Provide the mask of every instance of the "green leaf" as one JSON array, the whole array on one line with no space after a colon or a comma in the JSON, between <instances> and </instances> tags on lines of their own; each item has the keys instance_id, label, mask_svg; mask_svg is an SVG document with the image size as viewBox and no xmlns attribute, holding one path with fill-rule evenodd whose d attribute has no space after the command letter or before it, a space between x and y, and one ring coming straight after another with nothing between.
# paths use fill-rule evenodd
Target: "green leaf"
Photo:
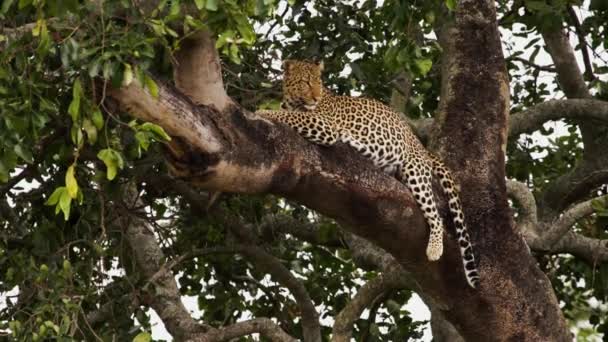
<instances>
[{"instance_id":1,"label":"green leaf","mask_svg":"<svg viewBox=\"0 0 608 342\"><path fill-rule=\"evenodd\" d=\"M20 10L24 8L33 2L31 1L33 0L19 0L18 7L19 11Z\"/></svg>"},{"instance_id":2,"label":"green leaf","mask_svg":"<svg viewBox=\"0 0 608 342\"><path fill-rule=\"evenodd\" d=\"M79 188L74 174L75 172L75 164L72 164L68 169L66 173L65 179L66 187L68 194L74 200L77 196L78 190Z\"/></svg>"},{"instance_id":3,"label":"green leaf","mask_svg":"<svg viewBox=\"0 0 608 342\"><path fill-rule=\"evenodd\" d=\"M83 126L82 126L85 131L87 135L88 141L90 145L94 145L96 143L97 139L97 129L90 119L86 118L83 121Z\"/></svg>"},{"instance_id":4,"label":"green leaf","mask_svg":"<svg viewBox=\"0 0 608 342\"><path fill-rule=\"evenodd\" d=\"M4 14L7 13L14 1L15 0L4 0L0 9L0 13Z\"/></svg>"},{"instance_id":5,"label":"green leaf","mask_svg":"<svg viewBox=\"0 0 608 342\"><path fill-rule=\"evenodd\" d=\"M426 75L430 70L432 66L432 60L430 59L417 59L419 60L415 60L415 64L422 76Z\"/></svg>"},{"instance_id":6,"label":"green leaf","mask_svg":"<svg viewBox=\"0 0 608 342\"><path fill-rule=\"evenodd\" d=\"M133 338L133 342L150 342L152 338L151 339L151 334L147 332L142 332Z\"/></svg>"},{"instance_id":7,"label":"green leaf","mask_svg":"<svg viewBox=\"0 0 608 342\"><path fill-rule=\"evenodd\" d=\"M150 144L150 141L147 133L140 131L139 131L135 133L135 137L138 142L139 147L140 147L147 151Z\"/></svg>"},{"instance_id":8,"label":"green leaf","mask_svg":"<svg viewBox=\"0 0 608 342\"><path fill-rule=\"evenodd\" d=\"M205 8L210 11L216 11L218 10L218 6L217 4L218 0L207 0Z\"/></svg>"},{"instance_id":9,"label":"green leaf","mask_svg":"<svg viewBox=\"0 0 608 342\"><path fill-rule=\"evenodd\" d=\"M108 148L100 151L97 156L99 159L103 161L106 166L107 170L107 179L112 181L115 177L118 169L122 169L124 167L124 163L122 158L118 152L110 148Z\"/></svg>"},{"instance_id":10,"label":"green leaf","mask_svg":"<svg viewBox=\"0 0 608 342\"><path fill-rule=\"evenodd\" d=\"M80 111L80 102L81 98L82 90L81 84L79 78L77 78L74 83L73 90L73 98L69 106L68 111L71 117L73 122L75 123L79 119Z\"/></svg>"},{"instance_id":11,"label":"green leaf","mask_svg":"<svg viewBox=\"0 0 608 342\"><path fill-rule=\"evenodd\" d=\"M66 191L66 188L64 187L57 187L45 203L45 205L49 206L56 205L64 192Z\"/></svg>"},{"instance_id":12,"label":"green leaf","mask_svg":"<svg viewBox=\"0 0 608 342\"><path fill-rule=\"evenodd\" d=\"M61 194L61 195L58 206L60 208L64 215L64 220L68 220L70 212L71 206L71 202L72 198L69 194L67 190Z\"/></svg>"},{"instance_id":13,"label":"green leaf","mask_svg":"<svg viewBox=\"0 0 608 342\"><path fill-rule=\"evenodd\" d=\"M158 140L171 141L171 137L165 132L163 128L157 125L152 123L146 122L140 126L140 129L143 130L151 132L154 136L155 139Z\"/></svg>"},{"instance_id":14,"label":"green leaf","mask_svg":"<svg viewBox=\"0 0 608 342\"><path fill-rule=\"evenodd\" d=\"M100 130L102 129L104 125L104 121L103 116L100 110L98 109L96 109L92 114L92 119L93 123L98 130Z\"/></svg>"},{"instance_id":15,"label":"green leaf","mask_svg":"<svg viewBox=\"0 0 608 342\"><path fill-rule=\"evenodd\" d=\"M458 0L445 0L446 7L451 11L454 11L456 7L457 1Z\"/></svg>"},{"instance_id":16,"label":"green leaf","mask_svg":"<svg viewBox=\"0 0 608 342\"><path fill-rule=\"evenodd\" d=\"M194 1L197 8L199 10L203 9L205 6L205 0L196 0Z\"/></svg>"},{"instance_id":17,"label":"green leaf","mask_svg":"<svg viewBox=\"0 0 608 342\"><path fill-rule=\"evenodd\" d=\"M133 79L133 72L132 68L130 64L125 64L125 68L123 74L123 80L122 84L123 86L127 86L132 83Z\"/></svg>"},{"instance_id":18,"label":"green leaf","mask_svg":"<svg viewBox=\"0 0 608 342\"><path fill-rule=\"evenodd\" d=\"M35 26L32 29L32 36L37 37L39 36L41 31L46 25L46 21L43 19L38 19Z\"/></svg>"},{"instance_id":19,"label":"green leaf","mask_svg":"<svg viewBox=\"0 0 608 342\"><path fill-rule=\"evenodd\" d=\"M16 155L18 156L29 164L33 163L33 157L31 151L25 148L24 149L23 145L18 144L20 145L15 145L13 149Z\"/></svg>"},{"instance_id":20,"label":"green leaf","mask_svg":"<svg viewBox=\"0 0 608 342\"><path fill-rule=\"evenodd\" d=\"M159 90L157 85L155 81L150 77L147 75L145 75L145 82L146 86L150 92L150 93L153 97L158 98L159 94Z\"/></svg>"}]
</instances>

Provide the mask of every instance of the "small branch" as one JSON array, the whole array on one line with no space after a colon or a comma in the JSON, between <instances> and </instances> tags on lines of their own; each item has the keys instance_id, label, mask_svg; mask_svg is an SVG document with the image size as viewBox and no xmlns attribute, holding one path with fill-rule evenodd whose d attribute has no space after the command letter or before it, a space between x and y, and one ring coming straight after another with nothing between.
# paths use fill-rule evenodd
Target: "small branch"
<instances>
[{"instance_id":1,"label":"small branch","mask_svg":"<svg viewBox=\"0 0 608 342\"><path fill-rule=\"evenodd\" d=\"M581 50L585 67L584 77L588 80L592 80L594 77L593 70L589 55L588 48L585 38L586 34L579 20L579 19L572 6L567 7L568 14L570 17L576 30L576 32Z\"/></svg>"},{"instance_id":2,"label":"small branch","mask_svg":"<svg viewBox=\"0 0 608 342\"><path fill-rule=\"evenodd\" d=\"M506 61L516 61L521 62L521 63L539 70L549 72L556 72L556 68L549 66L542 66L532 62L531 61L521 57L517 56L513 56L506 58Z\"/></svg>"},{"instance_id":3,"label":"small branch","mask_svg":"<svg viewBox=\"0 0 608 342\"><path fill-rule=\"evenodd\" d=\"M294 277L288 269L276 258L259 247L254 245L245 245L241 244L227 247L213 247L193 250L167 263L156 272L153 276L149 277L151 283L165 276L172 276L170 270L185 260L195 257L200 256L219 253L228 253L232 254L237 253L244 255L260 270L269 273L275 281L290 290L302 312L302 321L304 341L321 341L319 320L317 311L306 289L300 281Z\"/></svg>"},{"instance_id":4,"label":"small branch","mask_svg":"<svg viewBox=\"0 0 608 342\"><path fill-rule=\"evenodd\" d=\"M558 242L572 227L578 220L594 213L594 209L592 205L592 201L603 201L608 200L608 196L602 196L579 203L567 210L556 220L549 226L553 227L542 236L543 243L550 248Z\"/></svg>"},{"instance_id":5,"label":"small branch","mask_svg":"<svg viewBox=\"0 0 608 342\"><path fill-rule=\"evenodd\" d=\"M36 21L32 23L28 23L18 27L13 28L5 27L1 29L0 28L0 33L1 33L10 39L17 39L26 34L32 32L32 31L37 25Z\"/></svg>"},{"instance_id":6,"label":"small branch","mask_svg":"<svg viewBox=\"0 0 608 342\"><path fill-rule=\"evenodd\" d=\"M363 285L352 299L345 306L336 317L332 332L332 342L350 342L355 321L360 317L364 309L372 305L377 297L390 290L405 287L403 280L398 274L400 272L393 272L389 273L383 273Z\"/></svg>"},{"instance_id":7,"label":"small branch","mask_svg":"<svg viewBox=\"0 0 608 342\"><path fill-rule=\"evenodd\" d=\"M124 188L126 207L122 209L124 212L120 220L124 229L126 239L130 245L136 263L143 276L148 279L156 274L161 267L164 255L153 233L152 227L144 220L130 213L129 207L141 205L135 185L131 183ZM213 330L213 328L199 323L193 319L182 303L178 287L172 272L165 272L155 280L154 293L149 297L150 305L160 317L167 329L175 339L184 340L195 335Z\"/></svg>"},{"instance_id":8,"label":"small branch","mask_svg":"<svg viewBox=\"0 0 608 342\"><path fill-rule=\"evenodd\" d=\"M509 136L512 138L524 133L531 133L536 130L540 129L545 122L554 120L567 119L595 120L605 125L608 125L608 102L606 101L591 99L568 99L566 100L553 100L537 104L523 111L510 116L509 125Z\"/></svg>"},{"instance_id":9,"label":"small branch","mask_svg":"<svg viewBox=\"0 0 608 342\"><path fill-rule=\"evenodd\" d=\"M561 176L552 182L541 195L537 197L538 201L539 217L542 221L550 222L557 218L563 210L570 205L588 197L592 190L608 182L608 156L599 156L595 158L583 158L573 170Z\"/></svg>"},{"instance_id":10,"label":"small branch","mask_svg":"<svg viewBox=\"0 0 608 342\"><path fill-rule=\"evenodd\" d=\"M302 325L304 340L306 342L321 342L321 329L319 321L319 316L314 304L308 292L302 283L274 256L256 245L250 244L237 246L238 251L247 257L255 264L257 268L270 274L272 278L288 289L294 297L302 313ZM250 238L251 232L246 229L243 224L233 224L229 227L238 237L243 242L248 241L252 241Z\"/></svg>"},{"instance_id":11,"label":"small branch","mask_svg":"<svg viewBox=\"0 0 608 342\"><path fill-rule=\"evenodd\" d=\"M252 334L257 333L275 342L297 342L298 340L290 336L271 320L267 318L258 318L247 321L240 322L224 327L220 328L215 331L193 339L189 339L188 342L215 342L228 341Z\"/></svg>"}]
</instances>

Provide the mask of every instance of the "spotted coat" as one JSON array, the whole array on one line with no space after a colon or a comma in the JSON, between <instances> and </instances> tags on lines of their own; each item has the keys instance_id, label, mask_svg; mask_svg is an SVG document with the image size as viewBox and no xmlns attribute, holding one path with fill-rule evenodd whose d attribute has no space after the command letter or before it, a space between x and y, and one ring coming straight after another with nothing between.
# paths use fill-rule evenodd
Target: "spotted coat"
<instances>
[{"instance_id":1,"label":"spotted coat","mask_svg":"<svg viewBox=\"0 0 608 342\"><path fill-rule=\"evenodd\" d=\"M289 60L284 62L284 77L282 110L276 111L263 110L256 112L267 118L287 124L308 140L316 144L329 146L339 142L347 143L373 162L377 167L394 176L409 188L422 211L430 228L430 234L426 252L428 259L432 261L438 260L443 252L443 221L437 210L432 190L432 177L437 177L448 200L448 204L456 229L457 237L463 261L464 272L468 283L474 288L478 285L479 277L456 185L449 171L439 159L427 151L408 126L395 111L378 101L365 98L333 95L323 88L321 79L322 63Z\"/></svg>"}]
</instances>

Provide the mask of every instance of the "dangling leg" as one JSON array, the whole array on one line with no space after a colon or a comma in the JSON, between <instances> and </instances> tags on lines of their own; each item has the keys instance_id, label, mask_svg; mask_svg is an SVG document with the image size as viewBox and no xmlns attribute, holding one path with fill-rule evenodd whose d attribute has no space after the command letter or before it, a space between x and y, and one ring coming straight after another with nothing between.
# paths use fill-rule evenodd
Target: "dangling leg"
<instances>
[{"instance_id":1,"label":"dangling leg","mask_svg":"<svg viewBox=\"0 0 608 342\"><path fill-rule=\"evenodd\" d=\"M438 260L441 256L443 252L443 223L441 218L438 213L432 191L431 174L431 169L429 165L424 164L420 161L411 161L401 168L399 175L403 183L407 185L421 209L430 229L429 240L426 251L427 258L432 261Z\"/></svg>"},{"instance_id":2,"label":"dangling leg","mask_svg":"<svg viewBox=\"0 0 608 342\"><path fill-rule=\"evenodd\" d=\"M463 262L464 271L467 281L471 287L476 288L479 283L479 273L476 264L472 246L464 218L464 214L460 200L457 187L448 169L439 158L433 155L429 154L432 162L432 169L433 173L441 183L441 187L448 198L448 204L456 230L457 237Z\"/></svg>"}]
</instances>

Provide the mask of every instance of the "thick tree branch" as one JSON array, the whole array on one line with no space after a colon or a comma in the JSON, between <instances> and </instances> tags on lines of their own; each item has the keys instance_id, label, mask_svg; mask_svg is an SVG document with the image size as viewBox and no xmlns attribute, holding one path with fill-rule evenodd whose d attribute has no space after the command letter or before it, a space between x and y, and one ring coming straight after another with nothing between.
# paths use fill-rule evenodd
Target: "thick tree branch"
<instances>
[{"instance_id":1,"label":"thick tree branch","mask_svg":"<svg viewBox=\"0 0 608 342\"><path fill-rule=\"evenodd\" d=\"M556 70L559 84L568 98L587 98L591 97L576 60L575 54L569 41L568 36L564 30L560 29L541 31L547 49L553 60Z\"/></svg>"},{"instance_id":2,"label":"thick tree branch","mask_svg":"<svg viewBox=\"0 0 608 342\"><path fill-rule=\"evenodd\" d=\"M549 187L538 196L539 212L539 216L541 220L550 222L560 215L559 214L571 204L587 197L592 190L608 182L608 155L603 156L597 156L597 158L585 158L571 171L561 176L551 183Z\"/></svg>"},{"instance_id":3,"label":"thick tree branch","mask_svg":"<svg viewBox=\"0 0 608 342\"><path fill-rule=\"evenodd\" d=\"M608 262L608 240L603 240L591 238L569 231L552 247L551 252L556 253L568 253L587 261L589 264L594 265L600 262Z\"/></svg>"},{"instance_id":4,"label":"thick tree branch","mask_svg":"<svg viewBox=\"0 0 608 342\"><path fill-rule=\"evenodd\" d=\"M214 42L210 33L206 31L202 31L197 33L182 41L181 47L175 55L174 76L174 80L177 88L191 99L198 104L213 106L221 111L232 102L225 92L221 72L221 65L218 56L215 52Z\"/></svg>"},{"instance_id":5,"label":"thick tree branch","mask_svg":"<svg viewBox=\"0 0 608 342\"><path fill-rule=\"evenodd\" d=\"M592 201L603 201L608 200L608 196L602 196L579 203L566 210L561 216L550 225L551 229L542 235L543 243L548 246L552 246L558 242L573 226L577 221L594 213L594 209L592 205Z\"/></svg>"},{"instance_id":6,"label":"thick tree branch","mask_svg":"<svg viewBox=\"0 0 608 342\"><path fill-rule=\"evenodd\" d=\"M521 207L521 216L518 221L532 224L537 224L538 220L537 215L537 208L535 199L532 193L526 184L517 181L511 180L506 180L507 191L508 195L517 201Z\"/></svg>"},{"instance_id":7,"label":"thick tree branch","mask_svg":"<svg viewBox=\"0 0 608 342\"><path fill-rule=\"evenodd\" d=\"M599 100L589 99L569 99L565 100L554 100L543 102L521 112L511 115L509 122L509 137L515 137L524 133L530 133L541 128L544 123L553 120L568 119L595 120L605 125L608 125L608 102Z\"/></svg>"}]
</instances>

